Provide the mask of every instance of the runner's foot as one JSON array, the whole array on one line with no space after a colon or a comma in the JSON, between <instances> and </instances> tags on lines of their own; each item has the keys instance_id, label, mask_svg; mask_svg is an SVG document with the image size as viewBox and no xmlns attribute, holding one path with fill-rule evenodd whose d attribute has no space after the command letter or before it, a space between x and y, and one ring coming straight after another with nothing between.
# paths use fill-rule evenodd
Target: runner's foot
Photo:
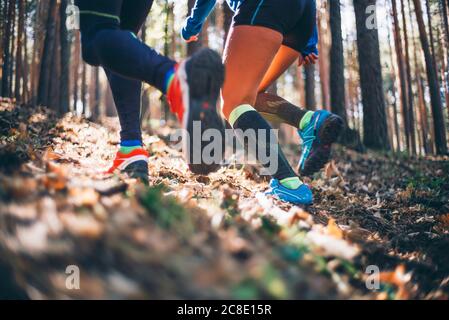
<instances>
[{"instance_id":1,"label":"runner's foot","mask_svg":"<svg viewBox=\"0 0 449 320\"><path fill-rule=\"evenodd\" d=\"M302 125L298 132L303 141L302 146L302 154L298 166L298 170L301 175L307 176L319 171L329 161L331 152L331 145L336 142L344 127L344 123L341 117L324 110L313 112L313 114L306 123L302 123Z\"/></svg>"},{"instance_id":2,"label":"runner's foot","mask_svg":"<svg viewBox=\"0 0 449 320\"><path fill-rule=\"evenodd\" d=\"M217 110L217 102L222 85L224 81L224 67L218 54L211 49L203 48L191 57L178 65L173 79L167 91L167 97L172 112L176 113L184 131L183 139L184 143L184 156L192 172L199 174L207 174L215 171L219 169L221 163L207 163L203 157L203 149L212 142L208 141L202 141L203 133L209 129L215 129L219 131L223 144L224 138L224 126L223 121ZM222 153L219 158L222 159Z\"/></svg>"},{"instance_id":3,"label":"runner's foot","mask_svg":"<svg viewBox=\"0 0 449 320\"><path fill-rule=\"evenodd\" d=\"M115 158L111 167L107 172L108 174L112 174L116 172L123 172L128 174L132 178L140 179L144 182L148 182L148 159L149 155L147 151L142 148L137 148L128 153L124 153L119 150L117 153Z\"/></svg>"},{"instance_id":4,"label":"runner's foot","mask_svg":"<svg viewBox=\"0 0 449 320\"><path fill-rule=\"evenodd\" d=\"M291 203L296 204L310 205L313 201L313 196L311 191L309 187L305 184L301 184L298 188L294 189L290 189L284 186L276 179L272 179L270 183L269 190L264 194L271 195L283 201Z\"/></svg>"}]
</instances>

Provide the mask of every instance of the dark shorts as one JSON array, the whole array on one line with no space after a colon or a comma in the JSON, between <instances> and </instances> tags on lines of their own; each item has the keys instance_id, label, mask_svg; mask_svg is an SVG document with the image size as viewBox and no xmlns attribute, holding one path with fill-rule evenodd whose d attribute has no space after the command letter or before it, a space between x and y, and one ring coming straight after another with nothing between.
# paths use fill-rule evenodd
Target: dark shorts
<instances>
[{"instance_id":1,"label":"dark shorts","mask_svg":"<svg viewBox=\"0 0 449 320\"><path fill-rule=\"evenodd\" d=\"M266 27L279 32L284 36L283 44L299 52L305 49L309 40L313 33L314 27L316 23L316 4L315 0L244 0L234 15L233 25L250 25Z\"/></svg>"}]
</instances>

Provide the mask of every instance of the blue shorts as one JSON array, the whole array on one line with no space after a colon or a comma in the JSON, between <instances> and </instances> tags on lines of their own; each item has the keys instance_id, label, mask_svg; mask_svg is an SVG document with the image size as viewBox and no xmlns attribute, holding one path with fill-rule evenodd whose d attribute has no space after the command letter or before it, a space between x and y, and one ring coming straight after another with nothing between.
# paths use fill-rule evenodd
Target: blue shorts
<instances>
[{"instance_id":1,"label":"blue shorts","mask_svg":"<svg viewBox=\"0 0 449 320\"><path fill-rule=\"evenodd\" d=\"M243 0L235 13L233 21L233 26L242 25L250 25L266 27L279 32L284 36L283 44L299 52L303 51L307 46L309 40L312 36L316 22L316 0Z\"/></svg>"}]
</instances>

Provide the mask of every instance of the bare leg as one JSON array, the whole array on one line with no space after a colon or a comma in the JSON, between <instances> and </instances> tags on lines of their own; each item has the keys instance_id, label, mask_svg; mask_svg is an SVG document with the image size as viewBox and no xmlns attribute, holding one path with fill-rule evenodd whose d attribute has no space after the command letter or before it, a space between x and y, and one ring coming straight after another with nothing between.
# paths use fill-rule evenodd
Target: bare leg
<instances>
[{"instance_id":1,"label":"bare leg","mask_svg":"<svg viewBox=\"0 0 449 320\"><path fill-rule=\"evenodd\" d=\"M248 141L243 141L248 152L256 152L251 155L261 162L259 150L264 150L263 155L267 155L272 160L274 155L277 165L272 169L272 163L261 163L265 168L270 170L270 175L281 182L293 182L291 188L296 189L302 184L283 154L275 138L273 138L271 126L266 121L253 107L256 101L259 86L281 45L284 36L278 32L264 27L256 26L241 25L231 29L226 46L224 56L224 61L226 69L226 77L222 93L223 103L223 113L239 137L239 131L255 133Z\"/></svg>"},{"instance_id":2,"label":"bare leg","mask_svg":"<svg viewBox=\"0 0 449 320\"><path fill-rule=\"evenodd\" d=\"M279 32L264 27L254 26L244 26L233 27L228 37L224 53L224 61L226 68L226 75L223 90L223 113L227 119L234 108L240 105L247 104L254 106L258 91L260 85L282 43L283 37Z\"/></svg>"}]
</instances>

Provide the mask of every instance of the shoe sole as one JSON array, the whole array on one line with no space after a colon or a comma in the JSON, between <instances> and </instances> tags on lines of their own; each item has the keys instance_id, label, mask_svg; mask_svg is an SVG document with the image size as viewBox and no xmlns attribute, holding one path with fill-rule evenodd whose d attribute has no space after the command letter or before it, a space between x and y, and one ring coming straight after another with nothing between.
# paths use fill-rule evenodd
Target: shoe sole
<instances>
[{"instance_id":1,"label":"shoe sole","mask_svg":"<svg viewBox=\"0 0 449 320\"><path fill-rule=\"evenodd\" d=\"M130 178L141 180L144 184L148 184L149 180L148 175L148 165L147 161L141 160L130 163L121 171L126 173Z\"/></svg>"},{"instance_id":2,"label":"shoe sole","mask_svg":"<svg viewBox=\"0 0 449 320\"><path fill-rule=\"evenodd\" d=\"M207 48L200 50L187 60L181 64L178 70L183 96L183 102L186 109L184 114L183 121L184 134L183 138L184 144L184 156L191 171L196 174L207 174L216 171L220 168L220 163L204 163L202 157L204 148L210 144L210 141L202 141L203 133L207 130L214 129L219 131L222 144L224 141L224 123L217 110L217 102L221 88L224 82L224 67L222 63L221 58L216 52ZM223 152L219 158L223 160ZM217 155L212 154L215 159ZM222 153L225 148L221 148Z\"/></svg>"},{"instance_id":3,"label":"shoe sole","mask_svg":"<svg viewBox=\"0 0 449 320\"><path fill-rule=\"evenodd\" d=\"M332 114L324 121L318 133L319 143L317 146L312 146L309 156L304 165L304 169L297 168L301 175L305 176L309 176L321 170L324 166L330 159L331 151L331 145L337 141L344 128L344 122L342 118L336 115Z\"/></svg>"}]
</instances>

